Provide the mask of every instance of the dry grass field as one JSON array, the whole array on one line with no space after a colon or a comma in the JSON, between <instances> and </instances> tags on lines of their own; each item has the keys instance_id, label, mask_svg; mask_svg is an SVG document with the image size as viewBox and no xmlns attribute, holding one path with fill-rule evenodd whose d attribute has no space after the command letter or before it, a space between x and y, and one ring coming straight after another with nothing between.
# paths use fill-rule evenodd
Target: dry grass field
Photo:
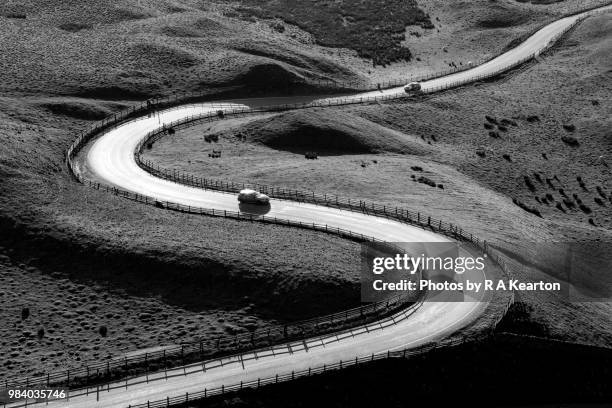
<instances>
[{"instance_id":1,"label":"dry grass field","mask_svg":"<svg viewBox=\"0 0 612 408\"><path fill-rule=\"evenodd\" d=\"M357 48L327 48L325 40L284 21L240 14L236 3L189 0L90 0L60 1L7 0L0 3L0 317L0 331L1 376L16 376L77 366L86 361L161 344L174 344L202 336L233 333L279 324L287 320L322 314L357 304L359 294L355 274L357 243L306 231L177 214L130 202L82 187L71 178L64 164L64 151L78 133L95 121L149 97L193 90L213 94L231 90L245 94L252 90L279 93L279 77L291 81L300 78L375 81L446 68L450 63L487 57L564 10L566 4L539 6L508 1L492 6L490 1L472 0L457 8L439 0L418 3L436 28L408 25L405 43L413 59L383 66L359 55ZM507 241L522 234L524 225L548 238L571 222L576 230L596 237L605 230L588 225L585 217L574 211L563 216L543 205L544 220L529 218L509 201L508 190L477 169L476 145L507 151L515 158L511 139L489 140L481 127L487 114L501 118L515 116L496 93L512 91L511 80L500 88L489 84L467 91L480 101L470 105L471 114L463 115L464 93L452 93L420 103L404 103L345 109L333 113L359 124L381 138L367 141L356 127L346 126L330 133L355 139L360 151L338 157L338 152L308 162L290 149L276 150L259 143L235 143L227 128L222 138L227 155L220 161L175 161L172 165L205 174L329 191L415 208L474 227L475 232ZM580 195L592 207L596 225L606 225L606 210L591 203L596 185L604 185L597 173L579 169L591 192ZM573 121L583 152L596 140L580 136L584 128L596 133L594 118ZM540 112L541 123L519 125L526 135L531 126L551 138L550 112ZM482 22L522 10L520 17L504 27L482 28ZM423 166L423 175L444 185L444 190L411 181L412 166ZM276 165L251 174L243 164L258 158L276 159ZM163 158L157 145L152 153L162 162L186 146L180 136ZM509 237L497 235L500 208L512 228ZM590 87L590 98L600 100L597 117L609 113L603 96ZM509 175L511 167L488 153L482 161L489 168L503 165ZM286 128L287 122L263 122L251 130ZM317 121L326 120L329 128L339 127L329 112L318 112ZM291 122L299 129L312 118L297 116ZM551 175L564 156L550 155ZM444 120L451 111L457 112L453 121ZM524 114L533 114L536 99ZM519 198L526 202L531 197L523 191Z\"/></svg>"}]
</instances>

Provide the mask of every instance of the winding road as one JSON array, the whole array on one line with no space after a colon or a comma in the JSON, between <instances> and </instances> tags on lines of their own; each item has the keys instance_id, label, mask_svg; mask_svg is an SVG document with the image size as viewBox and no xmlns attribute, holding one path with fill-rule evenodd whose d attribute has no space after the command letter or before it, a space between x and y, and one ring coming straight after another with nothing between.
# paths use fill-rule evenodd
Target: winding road
<instances>
[{"instance_id":1,"label":"winding road","mask_svg":"<svg viewBox=\"0 0 612 408\"><path fill-rule=\"evenodd\" d=\"M476 321L486 309L490 298L477 297L465 302L443 302L427 301L409 312L403 311L397 314L395 321L374 332L364 327L353 330L349 335L338 337L330 336L328 340L317 339L315 344L300 342L290 344L286 353L278 354L260 351L255 359L253 353L246 353L243 358L228 356L223 365L207 368L199 364L148 375L149 384L141 378L131 381L132 385L120 387L47 403L51 407L126 407L218 387L291 373L291 372L354 359L377 353L411 348L446 337ZM208 209L239 211L236 195L190 187L155 177L139 167L134 158L134 152L147 133L160 127L160 123L167 123L221 109L255 106L259 101L239 100L222 104L192 104L166 110L154 116L134 119L102 134L90 144L81 156L77 165L80 170L105 184L111 185L161 201ZM423 242L449 242L449 238L420 228L392 220L350 211L290 201L272 199L269 216L287 220L329 225L390 242L418 243ZM583 18L595 12L610 11L611 5L600 9L560 19L538 31L517 47L488 62L474 68L421 83L424 93L496 75L533 56L549 46L556 38ZM366 97L395 96L404 94L403 86L381 91L366 92L342 98L356 101ZM474 271L461 276L472 281L482 281L486 278L482 272ZM485 270L486 274L498 275L498 271ZM408 251L412 245L406 244ZM334 101L334 97L325 100Z\"/></svg>"}]
</instances>

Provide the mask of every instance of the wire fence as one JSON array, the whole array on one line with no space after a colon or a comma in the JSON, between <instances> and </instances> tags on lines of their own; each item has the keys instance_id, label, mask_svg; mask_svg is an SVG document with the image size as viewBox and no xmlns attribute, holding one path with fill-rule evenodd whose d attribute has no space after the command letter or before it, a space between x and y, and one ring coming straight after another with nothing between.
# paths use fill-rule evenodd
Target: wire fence
<instances>
[{"instance_id":1,"label":"wire fence","mask_svg":"<svg viewBox=\"0 0 612 408\"><path fill-rule=\"evenodd\" d=\"M507 312L514 300L513 296L508 298L504 307L504 311L491 327L490 331L482 331L477 334L467 336L455 337L425 344L414 348L377 353L373 353L367 356L357 356L353 359L341 360L335 363L312 367L302 370L286 372L272 376L249 381L243 381L227 386L223 385L211 388L204 388L198 391L174 397L166 397L166 399L156 400L134 405L129 405L128 408L160 408L183 404L215 396L219 396L248 389L258 389L264 386L325 373L332 371L374 362L380 360L394 358L408 358L424 354L440 348L456 347L467 343L486 339L494 332L501 319Z\"/></svg>"},{"instance_id":2,"label":"wire fence","mask_svg":"<svg viewBox=\"0 0 612 408\"><path fill-rule=\"evenodd\" d=\"M417 347L395 351L389 351L358 356L353 359L341 360L335 363L316 366L301 370L284 371L273 376L216 387L209 388L205 387L198 391L181 395L134 405L129 405L128 408L145 408L166 407L183 404L214 396L222 395L247 389L257 389L263 386L319 374L384 359L395 358L408 358L430 352L438 348L452 347L484 339L494 332L497 326L513 302L513 296L508 296L504 308L490 327L489 331L479 331L473 334L458 336L424 344ZM138 381L100 385L83 390L73 391L66 391L66 401L82 396L95 396L97 402L106 394L115 389L126 389L130 386L147 383L158 380L166 381L174 378L203 373L215 368L231 366L241 366L245 370L245 362L262 358L305 351L318 347L324 347L328 344L346 339L365 332L370 333L378 330L382 330L407 318L419 308L421 302L402 312L404 317L377 323L362 327L360 332L351 331L328 337L326 342L320 339L301 344L288 344L285 350L262 350L257 354L233 356L225 359L195 364L171 371L158 372ZM10 406L15 408L35 405L37 403L23 403ZM39 403L47 403L50 401L39 401Z\"/></svg>"},{"instance_id":3,"label":"wire fence","mask_svg":"<svg viewBox=\"0 0 612 408\"><path fill-rule=\"evenodd\" d=\"M232 192L250 185L276 198L308 202L380 216L423 227L473 244L490 255L506 275L511 276L513 268L524 268L484 242L456 226L417 212L346 199L337 196L257 185L251 185L199 178L159 167L140 158L145 142L164 135L168 128L190 125L200 120L214 120L234 115L284 111L295 109L377 102L402 98L408 95L398 94L331 98L303 104L290 104L265 107L236 109L229 104L207 104L207 108L218 109L216 113L209 112L182 119L148 134L139 145L135 154L138 164L160 177L196 187ZM108 191L116 195L143 203L183 212L270 223L317 230L362 240L379 241L370 237L326 225L311 224L263 216L187 206L170 202L160 202L154 198L86 180L79 172L73 160L82 147L98 134L143 113L200 98L202 94L188 93L183 95L152 100L118 113L86 129L67 149L66 162L75 178L91 187ZM138 405L132 407L160 407L180 404L193 400L249 388L256 388L269 384L390 357L407 357L441 347L453 346L476 338L470 336L444 340L416 348L376 354L334 364L321 366L229 386L203 390L199 392ZM95 393L99 399L100 392L156 380L167 379L174 375L187 375L194 370L202 371L230 363L244 364L245 358L259 359L265 355L254 351L202 362L172 370L165 369L142 377L127 378L119 383L91 386L69 391L68 398ZM335 318L345 323L369 313L388 313L393 310L392 306L406 306L398 298L389 303L368 305L345 312L295 324L274 334L286 343L273 345L273 336L266 333L265 339L269 341L267 349L255 348L261 353L293 352L291 344L286 342L295 329L302 334L305 326L321 328L323 322L333 324ZM543 47L527 57L482 75L469 76L435 86L424 87L423 94L437 92L496 76L534 58L554 45L555 41L581 21L586 15L579 19ZM381 329L406 318L422 304L422 297L414 304L383 319L330 335L315 337L317 343L326 344L323 339L339 341L346 336L354 336L356 331L362 332ZM186 355L198 354L204 343L199 342L157 352L133 356L133 362L168 359L169 355ZM69 387L71 378L76 382L76 375L69 372L56 374L49 373L39 378L5 383L6 387L31 387L35 385L48 385L64 377ZM111 361L89 365L75 372L91 380L94 368L98 377L102 370L110 373ZM417 78L411 77L403 81L385 83L380 86L391 87L414 81L422 81L442 75L449 75L472 68L470 66ZM251 334L234 338L232 350L240 350L241 345L260 346ZM317 347L310 338L292 344L297 348ZM494 329L514 300L513 293L492 327ZM124 366L127 358L116 360ZM480 332L478 336L483 337L489 334ZM15 406L28 406L27 402Z\"/></svg>"}]
</instances>

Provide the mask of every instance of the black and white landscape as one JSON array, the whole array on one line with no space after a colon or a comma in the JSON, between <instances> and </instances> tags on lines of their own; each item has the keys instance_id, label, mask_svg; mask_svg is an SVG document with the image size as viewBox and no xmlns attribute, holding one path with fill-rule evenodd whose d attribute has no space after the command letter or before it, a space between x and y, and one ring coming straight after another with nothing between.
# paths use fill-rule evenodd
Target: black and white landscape
<instances>
[{"instance_id":1,"label":"black and white landscape","mask_svg":"<svg viewBox=\"0 0 612 408\"><path fill-rule=\"evenodd\" d=\"M72 0L4 0L0 5L0 407L386 407L459 405L526 407L604 407L612 403L609 378L612 356L612 6L607 0L467 0L459 3L439 0ZM425 263L374 301L363 297L374 281L401 269L401 259L427 255L453 260L453 272L445 276ZM367 263L377 256L379 272Z\"/></svg>"}]
</instances>

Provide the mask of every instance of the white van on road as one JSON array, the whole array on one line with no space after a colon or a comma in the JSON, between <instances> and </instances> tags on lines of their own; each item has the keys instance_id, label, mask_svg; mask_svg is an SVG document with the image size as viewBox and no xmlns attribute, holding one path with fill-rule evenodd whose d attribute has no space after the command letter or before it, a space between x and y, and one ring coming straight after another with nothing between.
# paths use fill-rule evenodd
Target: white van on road
<instances>
[{"instance_id":1,"label":"white van on road","mask_svg":"<svg viewBox=\"0 0 612 408\"><path fill-rule=\"evenodd\" d=\"M270 200L268 196L264 194L254 190L250 189L241 190L238 196L238 201L242 203L257 204L264 205L268 205Z\"/></svg>"}]
</instances>

